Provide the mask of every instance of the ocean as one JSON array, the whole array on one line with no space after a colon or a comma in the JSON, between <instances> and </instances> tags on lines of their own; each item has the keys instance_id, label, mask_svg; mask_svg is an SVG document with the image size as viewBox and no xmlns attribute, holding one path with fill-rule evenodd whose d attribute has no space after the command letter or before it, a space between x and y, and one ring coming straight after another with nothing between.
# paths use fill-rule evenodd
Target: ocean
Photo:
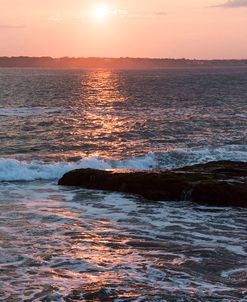
<instances>
[{"instance_id":1,"label":"ocean","mask_svg":"<svg viewBox=\"0 0 247 302\"><path fill-rule=\"evenodd\" d=\"M112 192L95 191L77 188L59 187L56 182L66 172L76 168L159 170L169 169L217 160L233 160L247 162L247 68L210 68L153 70L79 70L10 69L0 69L0 283L0 301L53 301L176 302L206 301L247 302L247 210L242 208L225 208L197 205L187 201L175 202L151 202L137 196Z\"/></svg>"}]
</instances>

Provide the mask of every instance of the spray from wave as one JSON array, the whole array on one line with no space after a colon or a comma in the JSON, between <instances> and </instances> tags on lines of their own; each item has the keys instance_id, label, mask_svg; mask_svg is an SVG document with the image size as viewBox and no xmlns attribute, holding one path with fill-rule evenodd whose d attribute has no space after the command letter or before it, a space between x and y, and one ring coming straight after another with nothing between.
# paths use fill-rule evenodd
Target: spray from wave
<instances>
[{"instance_id":1,"label":"spray from wave","mask_svg":"<svg viewBox=\"0 0 247 302\"><path fill-rule=\"evenodd\" d=\"M141 170L164 169L172 169L195 164L221 160L230 160L247 162L247 145L241 146L229 146L220 148L195 150L190 150L178 149L173 151L161 153L149 153L141 157L134 157L122 160L104 159L93 157L82 158L82 159L76 162L55 162L49 163L42 161L21 161L14 159L0 159L0 181L23 181L46 180L52 180L57 179L70 170L83 168L106 169L126 169Z\"/></svg>"}]
</instances>

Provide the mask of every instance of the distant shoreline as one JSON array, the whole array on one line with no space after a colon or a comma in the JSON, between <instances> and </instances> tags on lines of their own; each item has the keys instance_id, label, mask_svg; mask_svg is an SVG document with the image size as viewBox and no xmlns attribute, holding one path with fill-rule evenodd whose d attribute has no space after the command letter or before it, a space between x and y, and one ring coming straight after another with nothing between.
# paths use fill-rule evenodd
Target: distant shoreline
<instances>
[{"instance_id":1,"label":"distant shoreline","mask_svg":"<svg viewBox=\"0 0 247 302\"><path fill-rule=\"evenodd\" d=\"M31 57L22 56L18 57L0 57L0 68L38 68L61 69L126 69L158 69L181 68L233 68L240 67L247 68L247 59L241 60L201 60L179 59L164 59L142 58L73 58L65 57L61 58L43 57Z\"/></svg>"}]
</instances>

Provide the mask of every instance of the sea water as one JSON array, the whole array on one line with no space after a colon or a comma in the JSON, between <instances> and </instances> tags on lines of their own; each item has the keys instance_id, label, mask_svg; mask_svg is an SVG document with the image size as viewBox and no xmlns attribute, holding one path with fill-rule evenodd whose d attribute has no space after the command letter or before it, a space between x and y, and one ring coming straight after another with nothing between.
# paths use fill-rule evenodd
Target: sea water
<instances>
[{"instance_id":1,"label":"sea water","mask_svg":"<svg viewBox=\"0 0 247 302\"><path fill-rule=\"evenodd\" d=\"M247 161L247 70L243 68L218 69L121 70L54 70L32 69L0 69L0 301L7 301L169 301L247 301L247 210L242 208L224 208L201 206L187 202L151 202L132 195L57 186L57 180L66 172L76 168L119 169L128 168L138 170L168 169L217 160L232 160Z\"/></svg>"}]
</instances>

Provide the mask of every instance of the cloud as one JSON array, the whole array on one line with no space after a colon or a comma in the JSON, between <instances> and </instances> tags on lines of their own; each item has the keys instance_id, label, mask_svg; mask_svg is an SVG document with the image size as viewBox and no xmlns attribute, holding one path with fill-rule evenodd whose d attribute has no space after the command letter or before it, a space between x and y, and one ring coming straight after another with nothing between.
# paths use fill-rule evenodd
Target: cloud
<instances>
[{"instance_id":1,"label":"cloud","mask_svg":"<svg viewBox=\"0 0 247 302\"><path fill-rule=\"evenodd\" d=\"M228 0L227 2L220 5L215 6L213 7L218 7L233 8L247 7L247 0Z\"/></svg>"},{"instance_id":2,"label":"cloud","mask_svg":"<svg viewBox=\"0 0 247 302\"><path fill-rule=\"evenodd\" d=\"M152 12L134 11L130 11L126 9L122 10L116 10L114 14L116 16L120 16L126 18L150 18L159 17L163 17L167 15L167 13L163 11Z\"/></svg>"},{"instance_id":3,"label":"cloud","mask_svg":"<svg viewBox=\"0 0 247 302\"><path fill-rule=\"evenodd\" d=\"M152 11L134 10L122 7L117 7L115 8L109 9L108 14L106 14L110 17L119 17L124 19L137 18L149 18L162 17L167 15L167 12L163 11ZM85 13L85 16L87 16L87 13Z\"/></svg>"},{"instance_id":4,"label":"cloud","mask_svg":"<svg viewBox=\"0 0 247 302\"><path fill-rule=\"evenodd\" d=\"M166 16L167 14L167 13L163 11L158 11L160 12L156 12L155 15L159 17Z\"/></svg>"},{"instance_id":5,"label":"cloud","mask_svg":"<svg viewBox=\"0 0 247 302\"><path fill-rule=\"evenodd\" d=\"M20 25L6 24L0 24L0 29L18 29L25 28L25 26L24 25Z\"/></svg>"},{"instance_id":6,"label":"cloud","mask_svg":"<svg viewBox=\"0 0 247 302\"><path fill-rule=\"evenodd\" d=\"M49 21L58 22L65 20L64 19L62 15L60 14L62 13L58 13L54 15L53 15L48 18Z\"/></svg>"}]
</instances>

